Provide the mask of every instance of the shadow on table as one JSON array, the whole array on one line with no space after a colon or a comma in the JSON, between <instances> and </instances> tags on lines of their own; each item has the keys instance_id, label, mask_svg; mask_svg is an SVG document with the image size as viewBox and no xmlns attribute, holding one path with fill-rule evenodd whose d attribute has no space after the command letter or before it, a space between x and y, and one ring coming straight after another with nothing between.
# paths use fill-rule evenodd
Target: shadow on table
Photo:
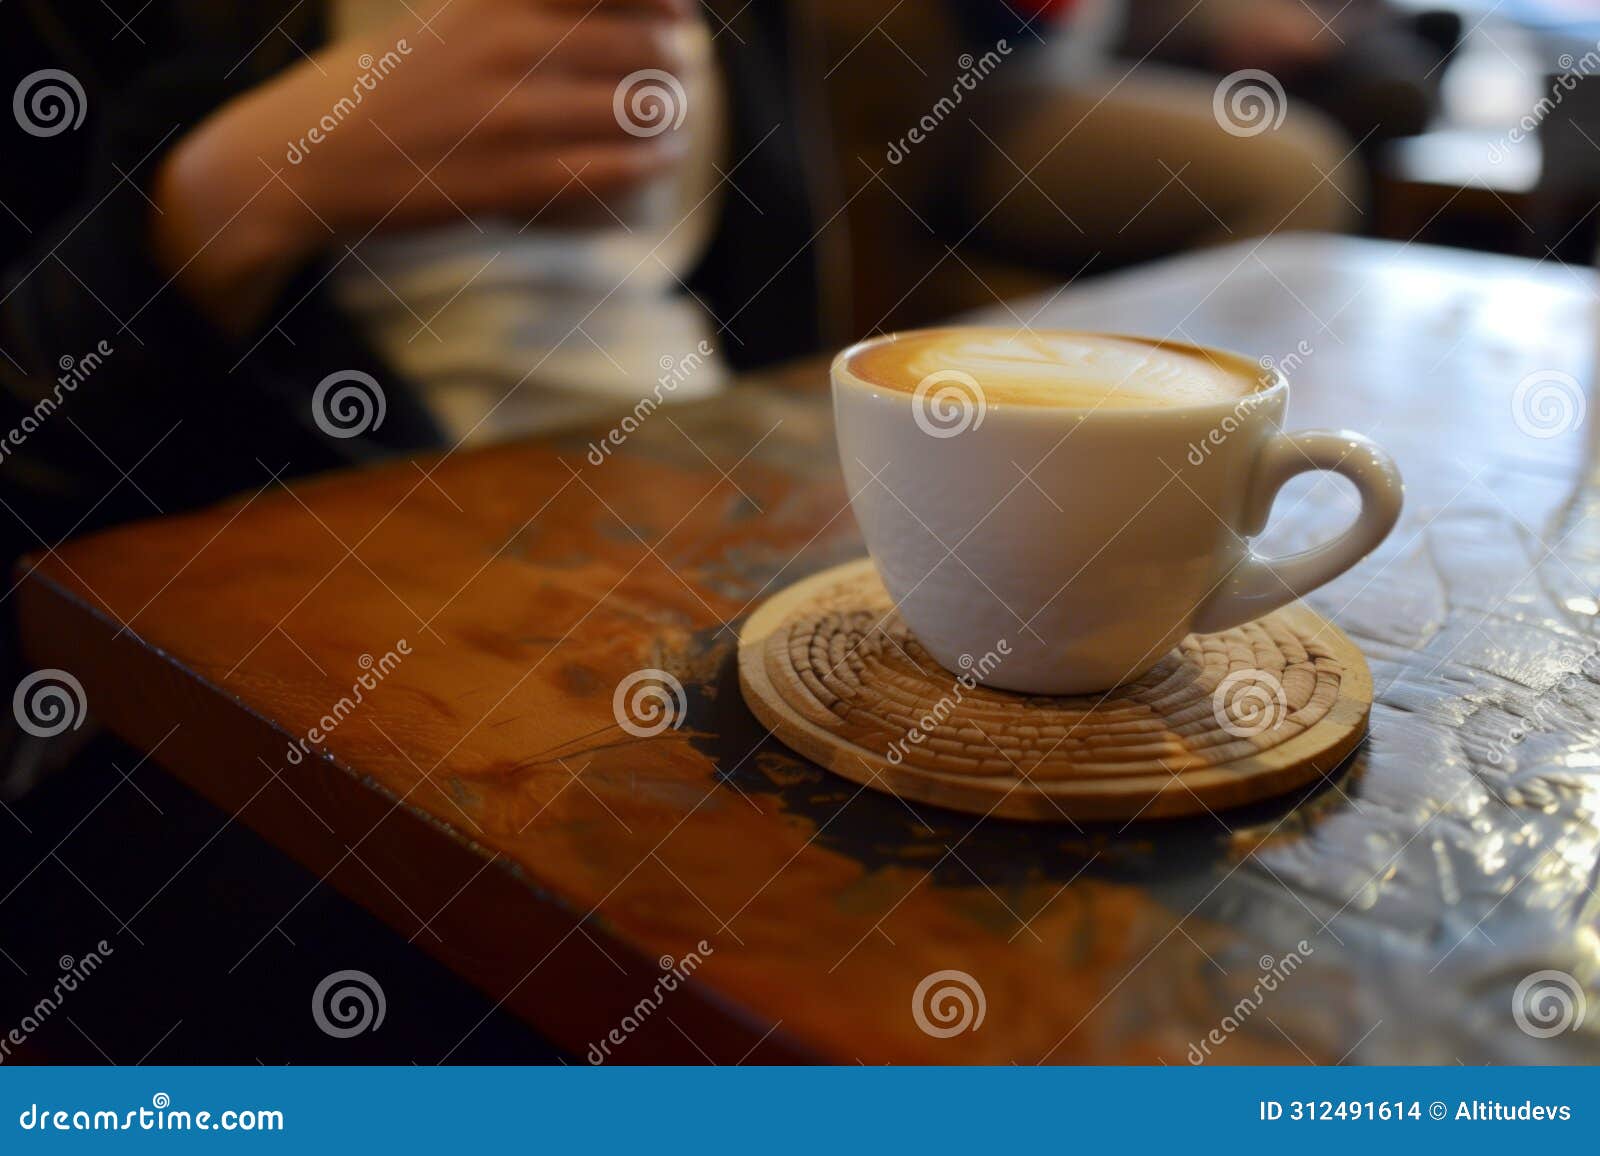
<instances>
[{"instance_id":1,"label":"shadow on table","mask_svg":"<svg viewBox=\"0 0 1600 1156\"><path fill-rule=\"evenodd\" d=\"M932 871L932 884L966 888L976 880L992 888L1037 883L1064 883L1079 876L1150 885L1208 877L1236 861L1241 848L1270 833L1284 838L1304 829L1324 808L1342 804L1334 784L1360 772L1365 747L1358 748L1331 777L1271 800L1213 814L1133 822L1035 822L980 816L898 798L851 782L792 752L762 725L742 703L735 650L729 647L712 685L690 686L690 717L703 710L717 715L717 733L694 738L696 747L715 760L721 777L749 796L774 796L786 812L805 817L816 827L815 842L872 870L894 867Z\"/></svg>"}]
</instances>

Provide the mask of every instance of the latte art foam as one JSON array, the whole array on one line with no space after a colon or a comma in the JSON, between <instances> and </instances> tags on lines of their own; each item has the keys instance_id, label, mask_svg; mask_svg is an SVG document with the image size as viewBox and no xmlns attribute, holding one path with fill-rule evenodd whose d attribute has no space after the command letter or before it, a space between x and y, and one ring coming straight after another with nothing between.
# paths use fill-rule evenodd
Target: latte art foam
<instances>
[{"instance_id":1,"label":"latte art foam","mask_svg":"<svg viewBox=\"0 0 1600 1156\"><path fill-rule=\"evenodd\" d=\"M847 365L855 375L876 386L911 393L932 375L958 373L972 378L987 403L1086 408L1165 408L1234 402L1262 388L1261 371L1249 360L1186 346L1128 337L1058 331L1030 331L998 328L963 328L911 332L892 340L872 343L852 354Z\"/></svg>"}]
</instances>

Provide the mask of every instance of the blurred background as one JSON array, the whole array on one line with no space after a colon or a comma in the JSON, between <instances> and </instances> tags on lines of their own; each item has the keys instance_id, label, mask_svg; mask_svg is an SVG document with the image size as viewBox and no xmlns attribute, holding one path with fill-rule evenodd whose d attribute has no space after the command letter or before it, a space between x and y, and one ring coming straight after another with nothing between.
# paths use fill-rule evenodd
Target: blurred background
<instances>
[{"instance_id":1,"label":"blurred background","mask_svg":"<svg viewBox=\"0 0 1600 1156\"><path fill-rule=\"evenodd\" d=\"M1078 286L1115 269L1284 231L1314 231L1495 252L1585 268L1596 261L1600 177L1600 5L1590 0L529 0L97 0L91 3L0 4L0 78L12 93L0 189L0 546L9 565L97 527L201 506L302 474L357 466L416 449L453 450L599 419L650 397L675 404L714 396L772 368L861 338ZM346 959L382 960L393 998L457 1007L449 1023L490 1017L455 1059L536 1061L561 1057L480 996L113 739L86 733L65 749L11 731L0 779L0 992L11 993L23 962L111 936L146 942L80 1003L95 1038L69 1020L31 1038L21 1057L88 1062L403 1059L446 1051L415 1019L337 1055L289 999ZM152 1020L139 995L153 985L186 989L182 1010ZM13 684L23 674L8 605L1 651ZM224 963L251 954L252 967L193 966L195 951ZM263 944L258 930L287 907L295 913ZM209 833L202 855L168 830ZM259 968L304 979L263 989ZM155 892L134 928L116 918Z\"/></svg>"}]
</instances>

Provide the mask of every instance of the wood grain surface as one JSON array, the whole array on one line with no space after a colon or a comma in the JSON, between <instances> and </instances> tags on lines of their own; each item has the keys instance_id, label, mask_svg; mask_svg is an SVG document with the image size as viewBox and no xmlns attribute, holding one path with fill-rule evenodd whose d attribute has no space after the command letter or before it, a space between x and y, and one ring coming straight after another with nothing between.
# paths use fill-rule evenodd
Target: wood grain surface
<instances>
[{"instance_id":1,"label":"wood grain surface","mask_svg":"<svg viewBox=\"0 0 1600 1156\"><path fill-rule=\"evenodd\" d=\"M590 432L284 485L272 482L222 508L101 533L30 562L19 595L32 660L76 675L97 718L579 1056L630 1017L637 1022L607 1059L1060 1062L1548 1061L1600 1058L1595 1023L1541 1040L1517 1029L1510 1001L1522 977L1552 967L1593 985L1600 697L1591 662L1600 577L1589 419L1538 425L1526 407L1532 375L1586 397L1595 349L1595 277L1581 270L1419 248L1293 237L1200 253L996 311L1003 320L1166 334L1274 358L1292 380L1291 426L1352 426L1387 444L1408 480L1407 514L1381 550L1311 600L1367 654L1377 690L1370 735L1337 783L1239 811L1157 823L1063 826L986 820L894 799L825 772L773 740L739 700L735 641L742 618L776 588L862 553L837 470L820 361L696 407L662 409L594 465ZM1309 476L1287 488L1262 547L1290 549L1334 532L1352 513L1341 483ZM619 725L614 692L636 671L668 672L685 693L678 723L645 738ZM933 1035L914 1001L926 976L962 971L985 996L980 1029ZM690 983L643 1010L663 966L701 954ZM1293 974L1256 1007L1262 974L1294 958ZM270 970L249 954L236 966L270 984Z\"/></svg>"},{"instance_id":2,"label":"wood grain surface","mask_svg":"<svg viewBox=\"0 0 1600 1156\"><path fill-rule=\"evenodd\" d=\"M1359 651L1330 623L1298 604L1221 634L1187 637L1145 675L1111 691L1079 697L1029 696L980 686L979 679L1004 665L1003 650L967 657L965 669L947 672L926 652L899 617L869 558L819 573L767 599L749 618L740 634L740 687L747 706L790 748L854 782L906 799L992 817L1060 822L1150 819L1214 812L1260 801L1332 776L1365 733L1372 692L1371 676Z\"/></svg>"}]
</instances>

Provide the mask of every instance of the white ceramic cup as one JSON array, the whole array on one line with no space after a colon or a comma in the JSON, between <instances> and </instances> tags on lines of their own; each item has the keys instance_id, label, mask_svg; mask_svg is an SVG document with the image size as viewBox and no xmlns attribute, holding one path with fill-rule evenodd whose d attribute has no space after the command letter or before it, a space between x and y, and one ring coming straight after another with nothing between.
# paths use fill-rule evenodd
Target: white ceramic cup
<instances>
[{"instance_id":1,"label":"white ceramic cup","mask_svg":"<svg viewBox=\"0 0 1600 1156\"><path fill-rule=\"evenodd\" d=\"M1336 578L1374 549L1392 529L1401 510L1403 487L1394 463L1380 446L1354 431L1281 432L1288 381L1238 354L1202 350L1264 380L1260 388L1239 401L1161 408L1068 407L992 403L971 378L942 374L912 390L885 389L851 372L852 357L890 335L858 344L835 357L831 377L838 446L852 508L883 583L908 626L934 659L953 672L983 671L985 685L1028 693L1067 695L1105 690L1143 674L1189 632L1215 632L1258 618ZM1263 559L1246 541L1264 529L1276 494L1289 478L1310 470L1333 470L1355 483L1362 507L1352 527L1326 544L1284 557ZM1003 660L979 662L1006 642Z\"/></svg>"}]
</instances>

